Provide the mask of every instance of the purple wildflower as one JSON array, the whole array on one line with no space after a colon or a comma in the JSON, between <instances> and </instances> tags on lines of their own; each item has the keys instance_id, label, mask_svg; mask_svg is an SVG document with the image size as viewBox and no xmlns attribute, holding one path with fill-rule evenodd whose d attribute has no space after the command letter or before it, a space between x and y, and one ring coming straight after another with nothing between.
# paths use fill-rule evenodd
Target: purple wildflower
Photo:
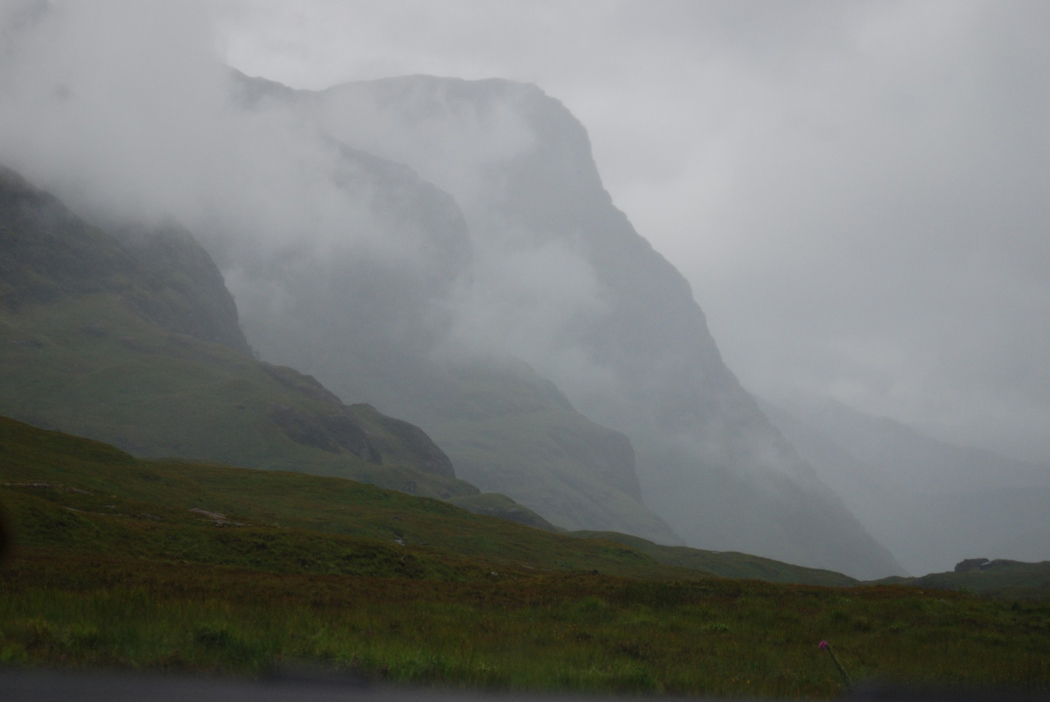
<instances>
[{"instance_id":1,"label":"purple wildflower","mask_svg":"<svg viewBox=\"0 0 1050 702\"><path fill-rule=\"evenodd\" d=\"M831 646L826 640L822 640L818 645L819 650L826 650L830 656L834 664L844 679L846 684L847 688L852 688L852 679L839 660Z\"/></svg>"}]
</instances>

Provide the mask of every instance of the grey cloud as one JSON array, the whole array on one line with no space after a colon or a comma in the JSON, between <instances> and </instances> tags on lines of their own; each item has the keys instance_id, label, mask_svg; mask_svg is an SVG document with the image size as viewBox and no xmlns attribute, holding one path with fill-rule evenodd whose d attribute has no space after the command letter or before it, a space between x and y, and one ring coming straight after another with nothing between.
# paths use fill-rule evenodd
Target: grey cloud
<instances>
[{"instance_id":1,"label":"grey cloud","mask_svg":"<svg viewBox=\"0 0 1050 702\"><path fill-rule=\"evenodd\" d=\"M0 105L0 158L96 219L119 216L147 221L177 219L205 237L221 231L226 238L241 238L264 254L325 256L341 249L363 247L380 256L406 255L404 242L371 239L373 209L367 187L350 193L337 182L354 176L336 144L320 139L316 130L276 104L246 113L231 101L230 73L215 54L211 17L205 4L101 0L92 3L58 2L38 22L19 30L15 51L0 67L0 86L6 99Z\"/></svg>"},{"instance_id":2,"label":"grey cloud","mask_svg":"<svg viewBox=\"0 0 1050 702\"><path fill-rule=\"evenodd\" d=\"M1050 347L1050 293L1047 193L1050 185L1050 54L1044 35L1050 13L1046 3L932 0L917 2L668 2L385 2L227 3L222 35L227 57L238 67L296 85L319 88L344 80L407 73L433 73L475 78L497 76L535 82L567 105L587 125L605 185L638 228L687 275L728 363L749 387L774 396L796 389L826 393L868 411L924 425L945 438L977 442L1049 464L1050 381L1044 360Z\"/></svg>"},{"instance_id":3,"label":"grey cloud","mask_svg":"<svg viewBox=\"0 0 1050 702\"><path fill-rule=\"evenodd\" d=\"M288 223L308 221L319 232L338 216L367 217L367 206L348 204L338 191L316 183L302 213L275 206L270 193L300 185L281 165L289 159L336 168L338 154L310 139L263 139L273 150L247 149L263 135L303 129L275 107L246 122L230 122L221 76L199 58L215 47L237 67L303 87L320 88L345 80L413 72L532 81L567 105L587 125L605 184L639 229L687 275L727 361L747 385L769 395L796 389L828 393L868 411L922 424L946 438L976 441L1050 464L1050 380L1045 362L1050 345L1050 242L1045 194L1050 186L1049 51L1043 35L1050 11L1042 2L551 2L224 2L193 6L165 3L51 3L76 21L76 32L41 26L19 41L21 55L44 59L31 74L8 52L0 69L5 94L18 98L0 105L0 154L38 181L91 201L93 183L58 165L60 152L77 163L106 164L105 178L120 185L104 196L155 214L176 212L200 226L235 221L285 247ZM104 124L121 148L109 149L78 137ZM12 104L46 105L46 120L20 121ZM337 246L369 228L343 227L323 244ZM31 3L6 2L1 17L8 37L16 10ZM156 133L137 133L131 122L147 114L159 127ZM109 78L77 71L82 58L109 69ZM200 179L202 151L225 154ZM109 121L118 104L141 111L124 121ZM496 145L523 144L507 124ZM154 176L146 166L160 160L172 168ZM218 193L227 205L219 207L204 192ZM143 57L128 67L127 52Z\"/></svg>"}]
</instances>

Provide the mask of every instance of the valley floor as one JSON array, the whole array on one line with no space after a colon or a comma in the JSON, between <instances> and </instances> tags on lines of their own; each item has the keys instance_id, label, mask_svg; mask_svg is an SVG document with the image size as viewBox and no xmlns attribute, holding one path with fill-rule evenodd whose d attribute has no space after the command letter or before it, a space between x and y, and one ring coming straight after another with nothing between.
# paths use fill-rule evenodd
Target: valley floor
<instances>
[{"instance_id":1,"label":"valley floor","mask_svg":"<svg viewBox=\"0 0 1050 702\"><path fill-rule=\"evenodd\" d=\"M9 666L227 673L256 676L277 668L306 663L389 681L459 687L557 691L664 693L690 695L830 698L845 691L845 682L819 641L830 641L851 679L1050 690L1050 603L1007 603L954 593L897 587L823 588L720 579L685 581L642 580L587 573L499 573L467 582L284 573L27 550L4 565L0 579L0 661Z\"/></svg>"},{"instance_id":2,"label":"valley floor","mask_svg":"<svg viewBox=\"0 0 1050 702\"><path fill-rule=\"evenodd\" d=\"M661 548L642 540L610 534L566 535L466 512L450 504L341 479L183 463L142 461L105 445L0 419L0 501L16 546L0 564L0 666L17 669L111 670L258 676L303 665L393 683L461 689L702 695L722 697L831 698L864 681L1050 691L1050 601L1029 587L1030 599L998 599L899 584L861 585L844 576L738 555ZM830 641L837 658L817 644Z\"/></svg>"}]
</instances>

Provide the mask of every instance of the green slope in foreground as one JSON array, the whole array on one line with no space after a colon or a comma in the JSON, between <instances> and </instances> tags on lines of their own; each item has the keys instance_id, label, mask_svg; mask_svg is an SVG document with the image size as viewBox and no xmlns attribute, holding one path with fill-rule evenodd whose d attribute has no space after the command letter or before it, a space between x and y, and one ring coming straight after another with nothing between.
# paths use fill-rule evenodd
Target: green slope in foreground
<instances>
[{"instance_id":1,"label":"green slope in foreground","mask_svg":"<svg viewBox=\"0 0 1050 702\"><path fill-rule=\"evenodd\" d=\"M633 537L629 546L612 540L557 534L502 519L474 514L442 501L416 497L344 479L169 461L143 461L107 445L0 418L0 491L22 548L114 553L142 558L230 565L284 572L405 575L440 578L489 577L492 570L598 571L607 574L651 578L690 578L741 573L739 554L707 554L701 568L686 561L675 563L660 547ZM770 576L799 583L848 585L855 582L844 576L767 561Z\"/></svg>"}]
</instances>

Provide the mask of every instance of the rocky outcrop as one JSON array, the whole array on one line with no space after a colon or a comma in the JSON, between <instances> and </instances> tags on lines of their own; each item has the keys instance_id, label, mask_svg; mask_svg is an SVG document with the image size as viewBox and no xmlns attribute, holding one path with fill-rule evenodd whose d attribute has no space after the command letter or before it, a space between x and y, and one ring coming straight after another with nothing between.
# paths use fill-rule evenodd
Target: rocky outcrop
<instances>
[{"instance_id":1,"label":"rocky outcrop","mask_svg":"<svg viewBox=\"0 0 1050 702\"><path fill-rule=\"evenodd\" d=\"M972 559L965 559L957 564L954 568L954 572L958 573L969 572L986 568L990 562L988 558L976 558Z\"/></svg>"},{"instance_id":2,"label":"rocky outcrop","mask_svg":"<svg viewBox=\"0 0 1050 702\"><path fill-rule=\"evenodd\" d=\"M260 366L265 372L279 382L283 386L309 398L337 406L342 404L341 400L335 394L331 392L312 376L301 373L290 367L276 365L262 361Z\"/></svg>"},{"instance_id":3,"label":"rocky outcrop","mask_svg":"<svg viewBox=\"0 0 1050 702\"><path fill-rule=\"evenodd\" d=\"M312 413L297 407L282 405L273 405L268 412L269 418L283 430L286 436L301 445L317 448L330 453L339 454L343 450L376 464L382 463L382 456L369 440L368 436L355 417L349 413ZM454 478L454 473L446 476Z\"/></svg>"},{"instance_id":4,"label":"rocky outcrop","mask_svg":"<svg viewBox=\"0 0 1050 702\"><path fill-rule=\"evenodd\" d=\"M370 405L359 406L360 410L378 415L378 421L382 428L395 439L403 451L411 453L417 462L426 472L447 477L455 477L453 465L449 458L430 438L421 428L399 419L379 414Z\"/></svg>"}]
</instances>

